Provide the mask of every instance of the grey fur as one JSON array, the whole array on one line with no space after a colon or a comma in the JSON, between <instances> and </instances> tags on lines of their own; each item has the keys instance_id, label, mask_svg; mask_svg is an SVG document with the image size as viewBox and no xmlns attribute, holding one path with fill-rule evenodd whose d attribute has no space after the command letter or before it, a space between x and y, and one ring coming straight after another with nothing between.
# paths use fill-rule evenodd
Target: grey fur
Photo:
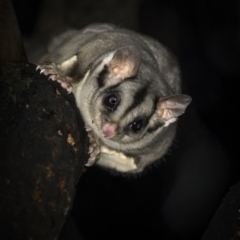
<instances>
[{"instance_id":1,"label":"grey fur","mask_svg":"<svg viewBox=\"0 0 240 240\"><path fill-rule=\"evenodd\" d=\"M180 72L177 61L171 52L164 46L152 38L109 24L93 24L81 30L71 30L55 38L49 46L49 51L40 61L46 63L39 66L46 75L50 74L52 79L61 82L62 86L73 91L77 104L84 119L92 142L90 161L92 165L100 151L100 158L96 163L102 166L122 172L132 173L140 172L150 163L162 157L171 145L175 135L177 117L183 114L191 99L188 95L180 94L181 90ZM136 133L133 126L143 126ZM116 105L108 106L110 101L117 101Z\"/></svg>"}]
</instances>

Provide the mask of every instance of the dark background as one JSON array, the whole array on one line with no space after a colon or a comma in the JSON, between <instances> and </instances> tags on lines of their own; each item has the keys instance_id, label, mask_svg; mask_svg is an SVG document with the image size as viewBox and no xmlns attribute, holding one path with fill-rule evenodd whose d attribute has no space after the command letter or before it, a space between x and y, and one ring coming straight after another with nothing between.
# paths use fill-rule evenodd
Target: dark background
<instances>
[{"instance_id":1,"label":"dark background","mask_svg":"<svg viewBox=\"0 0 240 240\"><path fill-rule=\"evenodd\" d=\"M116 176L97 167L90 168L81 178L77 188L77 193L72 213L61 236L64 239L76 239L79 233L86 239L156 239L200 239L221 200L231 185L239 181L239 174L240 166L237 152L239 142L238 131L238 101L239 92L237 83L240 79L240 1L215 0L203 1L187 1L171 0L167 1L147 0L101 0L97 1L91 0L58 0L39 0L35 1L25 0L13 0L29 61L35 63L45 50L47 42L55 35L69 28L81 28L91 23L98 22L108 22L152 36L170 48L178 58L182 72L183 86L183 91L192 96L193 100L189 112L180 119L177 145L173 146L163 163L152 166L141 176L128 178L120 176Z\"/></svg>"}]
</instances>

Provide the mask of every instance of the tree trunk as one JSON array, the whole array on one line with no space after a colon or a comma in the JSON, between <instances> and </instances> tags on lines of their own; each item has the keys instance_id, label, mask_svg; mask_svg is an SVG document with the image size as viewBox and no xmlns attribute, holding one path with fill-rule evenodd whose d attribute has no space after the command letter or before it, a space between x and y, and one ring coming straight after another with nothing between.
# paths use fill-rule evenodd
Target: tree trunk
<instances>
[{"instance_id":1,"label":"tree trunk","mask_svg":"<svg viewBox=\"0 0 240 240\"><path fill-rule=\"evenodd\" d=\"M69 94L57 83L50 81L36 70L36 66L27 62L15 16L10 1L6 0L0 0L0 129L0 240L11 239L45 240L56 239L62 227L71 208L75 193L75 186L83 170L87 157L88 140L79 111L76 106L73 94Z\"/></svg>"}]
</instances>

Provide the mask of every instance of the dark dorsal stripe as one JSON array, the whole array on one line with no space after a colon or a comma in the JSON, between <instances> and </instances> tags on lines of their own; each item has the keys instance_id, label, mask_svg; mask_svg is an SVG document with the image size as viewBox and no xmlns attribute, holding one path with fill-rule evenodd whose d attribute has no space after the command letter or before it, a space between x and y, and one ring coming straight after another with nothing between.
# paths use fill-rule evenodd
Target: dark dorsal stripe
<instances>
[{"instance_id":1,"label":"dark dorsal stripe","mask_svg":"<svg viewBox=\"0 0 240 240\"><path fill-rule=\"evenodd\" d=\"M164 123L159 121L158 122L154 124L154 126L148 128L147 131L149 133L151 133L155 131L159 128L163 127Z\"/></svg>"},{"instance_id":2,"label":"dark dorsal stripe","mask_svg":"<svg viewBox=\"0 0 240 240\"><path fill-rule=\"evenodd\" d=\"M151 133L155 131L159 128L163 126L164 124L165 123L160 121L160 120L157 122L155 122L154 126L148 128L147 131L149 133ZM159 97L155 97L153 106L153 110L151 116L150 115L149 120L155 113L159 99Z\"/></svg>"},{"instance_id":3,"label":"dark dorsal stripe","mask_svg":"<svg viewBox=\"0 0 240 240\"><path fill-rule=\"evenodd\" d=\"M101 88L105 85L105 81L107 77L107 76L109 73L109 69L107 65L106 66L105 64L103 69L99 74L97 78L98 87Z\"/></svg>"},{"instance_id":4,"label":"dark dorsal stripe","mask_svg":"<svg viewBox=\"0 0 240 240\"><path fill-rule=\"evenodd\" d=\"M144 102L147 96L147 84L145 85L136 92L133 96L133 100L131 105L127 108L126 109L123 115L124 116L125 116L130 112L137 107L143 102Z\"/></svg>"}]
</instances>

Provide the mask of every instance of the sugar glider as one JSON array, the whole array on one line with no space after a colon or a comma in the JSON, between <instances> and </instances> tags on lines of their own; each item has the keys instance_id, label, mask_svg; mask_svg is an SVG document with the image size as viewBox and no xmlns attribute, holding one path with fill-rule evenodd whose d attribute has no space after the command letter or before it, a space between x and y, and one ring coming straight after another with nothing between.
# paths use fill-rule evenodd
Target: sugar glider
<instances>
[{"instance_id":1,"label":"sugar glider","mask_svg":"<svg viewBox=\"0 0 240 240\"><path fill-rule=\"evenodd\" d=\"M54 38L50 44L46 55L42 58L38 67L44 75L49 75L50 79L57 81L69 92L73 92L78 107L86 125L91 144L89 150L90 155L87 166L95 163L106 168L125 173L139 173L149 164L163 157L172 143L175 135L177 118L184 113L186 108L191 101L191 96L181 94L181 86L180 73L177 61L171 52L164 46L152 38L109 24L93 24L81 30L70 30Z\"/></svg>"}]
</instances>

